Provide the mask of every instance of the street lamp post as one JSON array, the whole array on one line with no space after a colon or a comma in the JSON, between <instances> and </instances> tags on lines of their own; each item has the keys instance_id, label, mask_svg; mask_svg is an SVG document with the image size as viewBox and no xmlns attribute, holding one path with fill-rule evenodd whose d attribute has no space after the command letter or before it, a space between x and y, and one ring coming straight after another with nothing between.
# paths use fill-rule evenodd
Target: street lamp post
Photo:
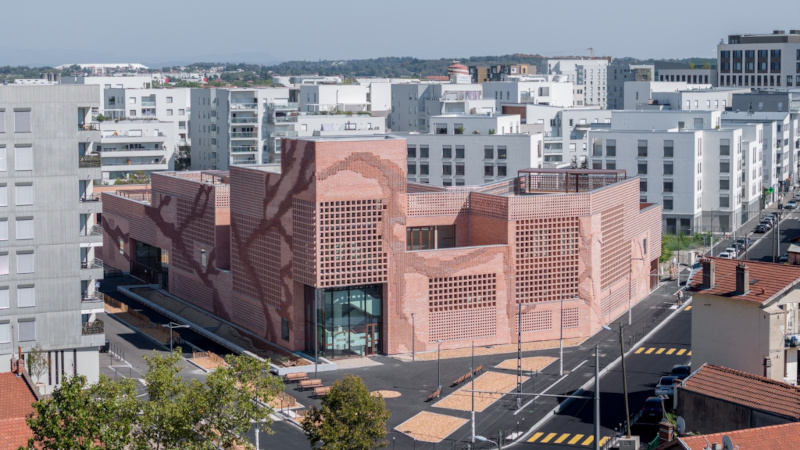
<instances>
[{"instance_id":1,"label":"street lamp post","mask_svg":"<svg viewBox=\"0 0 800 450\"><path fill-rule=\"evenodd\" d=\"M437 389L441 389L440 366L440 354L441 340L438 340L437 343Z\"/></svg>"},{"instance_id":2,"label":"street lamp post","mask_svg":"<svg viewBox=\"0 0 800 450\"><path fill-rule=\"evenodd\" d=\"M560 303L560 345L559 368L559 376L563 376L563 329L564 325L563 320L563 296L561 296Z\"/></svg>"},{"instance_id":3,"label":"street lamp post","mask_svg":"<svg viewBox=\"0 0 800 450\"><path fill-rule=\"evenodd\" d=\"M621 354L621 358L623 382L623 391L626 416L626 437L631 438L631 429L629 408L627 384L627 377L625 361L625 357L623 333L623 327L622 323L619 323L619 331L618 333L607 326L603 326L603 328L618 334L619 338Z\"/></svg>"},{"instance_id":4,"label":"street lamp post","mask_svg":"<svg viewBox=\"0 0 800 450\"><path fill-rule=\"evenodd\" d=\"M173 351L173 329L178 328L190 328L190 326L189 325L179 324L171 321L167 324L161 324L161 327L164 327L169 328L170 332L169 334L170 336L170 353L174 352Z\"/></svg>"},{"instance_id":5,"label":"street lamp post","mask_svg":"<svg viewBox=\"0 0 800 450\"><path fill-rule=\"evenodd\" d=\"M483 442L488 442L494 444L498 449L500 448L498 443L480 435L475 435L474 437L476 441Z\"/></svg>"},{"instance_id":6,"label":"street lamp post","mask_svg":"<svg viewBox=\"0 0 800 450\"><path fill-rule=\"evenodd\" d=\"M412 362L415 361L415 314L413 313L411 314L412 322Z\"/></svg>"}]
</instances>

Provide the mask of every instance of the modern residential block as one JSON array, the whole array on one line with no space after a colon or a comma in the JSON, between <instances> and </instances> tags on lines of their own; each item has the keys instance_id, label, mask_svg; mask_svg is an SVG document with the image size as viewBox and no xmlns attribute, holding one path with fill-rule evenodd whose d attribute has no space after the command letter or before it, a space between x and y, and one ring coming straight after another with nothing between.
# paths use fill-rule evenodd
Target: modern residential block
<instances>
[{"instance_id":1,"label":"modern residential block","mask_svg":"<svg viewBox=\"0 0 800 450\"><path fill-rule=\"evenodd\" d=\"M511 343L517 341L517 322L522 322L521 336L526 342L588 336L641 300L655 284L660 247L660 205L640 205L637 180L617 171L527 169L512 178L481 186L445 188L407 182L408 142L402 138L376 137L317 137L284 140L281 165L232 166L230 171L156 173L148 191L104 193L104 253L110 265L123 270L151 263L139 260L141 254L156 255L148 261L162 261L158 255L169 254L169 265L150 264L173 294L289 349L334 357L380 353L393 354L444 348Z\"/></svg>"},{"instance_id":2,"label":"modern residential block","mask_svg":"<svg viewBox=\"0 0 800 450\"><path fill-rule=\"evenodd\" d=\"M791 30L787 33L782 30L776 30L771 34L749 34L729 35L727 42L722 42L717 46L719 86L768 87L787 87L800 86L800 30Z\"/></svg>"},{"instance_id":3,"label":"modern residential block","mask_svg":"<svg viewBox=\"0 0 800 450\"><path fill-rule=\"evenodd\" d=\"M99 141L99 132L89 125L93 110L99 108L100 100L96 86L55 85L51 86L0 86L0 361L0 371L6 371L19 346L25 354L38 345L45 351L51 364L49 372L41 381L50 390L66 376L80 374L95 382L99 375L98 349L104 344L104 324L94 316L103 310L103 302L96 292L96 282L103 278L103 262L95 257L95 249L102 244L102 235L95 217L102 212L103 204L93 190L93 180L101 178L100 157L92 153L94 143Z\"/></svg>"},{"instance_id":4,"label":"modern residential block","mask_svg":"<svg viewBox=\"0 0 800 450\"><path fill-rule=\"evenodd\" d=\"M576 91L582 91L583 97L582 103L578 103L574 106L597 106L603 108L607 106L608 80L608 74L609 58L584 58L568 59L551 59L547 60L548 73L552 75L562 75L567 77L567 81L574 83Z\"/></svg>"}]
</instances>

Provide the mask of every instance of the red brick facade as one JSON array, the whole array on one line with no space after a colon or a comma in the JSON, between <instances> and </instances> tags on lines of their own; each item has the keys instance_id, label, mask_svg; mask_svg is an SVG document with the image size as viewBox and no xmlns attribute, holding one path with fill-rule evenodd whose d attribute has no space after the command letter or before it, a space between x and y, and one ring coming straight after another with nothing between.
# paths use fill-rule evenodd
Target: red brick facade
<instances>
[{"instance_id":1,"label":"red brick facade","mask_svg":"<svg viewBox=\"0 0 800 450\"><path fill-rule=\"evenodd\" d=\"M169 291L291 350L306 350L306 302L308 287L323 289L370 285L382 286L382 316L379 351L392 354L411 351L413 320L416 351L433 350L440 339L444 348L516 342L518 302L522 302L522 328L524 341L558 339L563 301L564 337L588 336L626 310L630 294L633 305L649 292L651 267L655 267L660 251L660 205L639 205L638 179L610 182L563 192L537 191L520 177L479 187L441 188L406 184L406 141L387 138L285 140L281 170L274 166L232 167L230 173L154 173L151 190L136 197L131 192L104 193L104 256L110 265L124 271L130 270L131 250L137 240L169 251ZM455 226L452 248L407 250L407 227L448 227ZM289 339L281 329L288 321Z\"/></svg>"}]
</instances>

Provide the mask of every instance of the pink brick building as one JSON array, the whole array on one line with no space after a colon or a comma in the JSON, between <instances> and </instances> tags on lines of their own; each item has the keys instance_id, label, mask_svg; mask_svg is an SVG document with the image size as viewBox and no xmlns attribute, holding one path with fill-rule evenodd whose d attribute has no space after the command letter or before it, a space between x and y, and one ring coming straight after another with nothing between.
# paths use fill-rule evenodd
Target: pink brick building
<instances>
[{"instance_id":1,"label":"pink brick building","mask_svg":"<svg viewBox=\"0 0 800 450\"><path fill-rule=\"evenodd\" d=\"M441 340L443 348L511 343L516 341L519 310L524 342L554 339L565 338L589 336L643 298L652 286L660 252L660 205L639 204L639 180L626 178L623 171L533 169L520 172L517 177L482 186L446 188L406 183L406 146L404 140L385 136L358 138L310 138L285 141L281 166L234 166L230 171L153 173L150 189L103 193L104 260L113 267L168 286L169 292L291 350L313 351L316 334L320 353L328 357L433 350Z\"/></svg>"}]
</instances>

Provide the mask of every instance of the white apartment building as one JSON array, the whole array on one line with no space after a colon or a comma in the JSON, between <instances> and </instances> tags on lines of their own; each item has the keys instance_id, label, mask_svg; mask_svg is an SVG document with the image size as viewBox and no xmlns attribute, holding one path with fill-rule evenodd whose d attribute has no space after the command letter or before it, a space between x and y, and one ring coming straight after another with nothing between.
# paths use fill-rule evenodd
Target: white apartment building
<instances>
[{"instance_id":1,"label":"white apartment building","mask_svg":"<svg viewBox=\"0 0 800 450\"><path fill-rule=\"evenodd\" d=\"M227 170L231 165L244 164L259 164L268 161L266 126L269 104L288 104L290 94L289 88L207 88L191 90L191 103L192 107L189 126L192 139L192 155L191 170Z\"/></svg>"},{"instance_id":2,"label":"white apartment building","mask_svg":"<svg viewBox=\"0 0 800 450\"><path fill-rule=\"evenodd\" d=\"M269 163L279 163L281 159L281 146L283 138L292 137L333 136L358 136L380 134L386 133L386 116L374 117L368 113L358 114L319 114L300 112L290 108L290 104L273 104L268 108L267 131L267 154Z\"/></svg>"},{"instance_id":3,"label":"white apartment building","mask_svg":"<svg viewBox=\"0 0 800 450\"><path fill-rule=\"evenodd\" d=\"M407 181L444 186L478 185L515 176L518 170L543 167L541 133L531 134L520 132L520 117L516 115L497 115L489 116L467 115L445 115L432 117L429 133L410 132L397 134L407 140Z\"/></svg>"},{"instance_id":4,"label":"white apartment building","mask_svg":"<svg viewBox=\"0 0 800 450\"><path fill-rule=\"evenodd\" d=\"M95 257L95 249L102 246L102 233L97 223L97 214L102 212L102 204L93 189L93 181L100 178L100 158L91 151L100 134L91 124L92 111L100 107L99 90L89 86L10 86L0 86L0 357L5 363L0 365L0 371L8 371L19 346L25 355L38 345L46 352L50 367L47 373L35 382L44 383L48 392L61 383L64 376L85 375L91 383L99 378L99 348L105 341L103 322L96 319L96 314L103 311L103 301L95 291L97 281L103 278L103 262Z\"/></svg>"},{"instance_id":5,"label":"white apartment building","mask_svg":"<svg viewBox=\"0 0 800 450\"><path fill-rule=\"evenodd\" d=\"M718 60L719 86L770 87L787 87L800 86L800 30L790 30L788 34L782 30L775 30L772 34L734 35L729 35L726 43L721 43L717 46Z\"/></svg>"},{"instance_id":6,"label":"white apartment building","mask_svg":"<svg viewBox=\"0 0 800 450\"><path fill-rule=\"evenodd\" d=\"M684 82L691 85L709 85L715 88L718 84L718 73L716 69L704 68L688 68L684 69L660 69L658 72L658 77L657 81L666 82Z\"/></svg>"},{"instance_id":7,"label":"white apartment building","mask_svg":"<svg viewBox=\"0 0 800 450\"><path fill-rule=\"evenodd\" d=\"M555 75L562 75L567 77L567 81L574 83L575 89L583 91L583 103L575 106L597 106L603 108L607 107L608 87L608 72L609 60L605 58L583 58L581 59L553 59L547 60L547 66L548 74Z\"/></svg>"},{"instance_id":8,"label":"white apartment building","mask_svg":"<svg viewBox=\"0 0 800 450\"><path fill-rule=\"evenodd\" d=\"M122 74L111 76L81 76L75 77L61 76L61 84L72 84L97 85L104 89L118 88L119 89L147 89L152 87L153 77L149 75Z\"/></svg>"},{"instance_id":9,"label":"white apartment building","mask_svg":"<svg viewBox=\"0 0 800 450\"><path fill-rule=\"evenodd\" d=\"M543 76L538 76L538 79L530 79L526 81L506 81L500 82L492 81L483 83L483 97L489 99L494 99L496 103L496 110L500 111L505 104L540 104L564 107L570 107L574 106L573 86L572 82L560 81L561 77Z\"/></svg>"},{"instance_id":10,"label":"white apartment building","mask_svg":"<svg viewBox=\"0 0 800 450\"><path fill-rule=\"evenodd\" d=\"M483 86L479 84L439 83L424 83L412 84L405 83L401 84L392 84L392 105L387 126L393 131L413 131L426 132L429 127L429 120L431 116L446 114L490 114L496 112L496 100L483 97Z\"/></svg>"},{"instance_id":11,"label":"white apartment building","mask_svg":"<svg viewBox=\"0 0 800 450\"><path fill-rule=\"evenodd\" d=\"M762 146L757 140L757 130L744 131L744 126L732 128L721 127L721 111L615 111L612 115L611 128L606 130L591 130L588 135L592 145L591 168L624 169L631 176L639 176L641 201L648 203L661 203L663 207L662 226L666 233L693 233L697 231L732 231L759 213L762 187Z\"/></svg>"},{"instance_id":12,"label":"white apartment building","mask_svg":"<svg viewBox=\"0 0 800 450\"><path fill-rule=\"evenodd\" d=\"M645 82L648 81L654 81L655 77L655 69L654 65L636 65L611 63L607 69L608 84L607 93L607 109L623 109L624 105L624 87L626 82L635 81Z\"/></svg>"},{"instance_id":13,"label":"white apartment building","mask_svg":"<svg viewBox=\"0 0 800 450\"><path fill-rule=\"evenodd\" d=\"M158 121L175 123L173 129L175 133L171 138L178 146L191 146L190 137L188 133L188 124L191 111L191 94L189 88L135 88L104 88L101 95L102 106L100 112L106 119L116 120L123 119L157 119Z\"/></svg>"},{"instance_id":14,"label":"white apartment building","mask_svg":"<svg viewBox=\"0 0 800 450\"><path fill-rule=\"evenodd\" d=\"M723 111L731 107L734 94L749 92L749 89L739 88L714 88L709 85L690 85L684 82L627 82L625 86L625 109L678 110L714 110Z\"/></svg>"},{"instance_id":15,"label":"white apartment building","mask_svg":"<svg viewBox=\"0 0 800 450\"><path fill-rule=\"evenodd\" d=\"M326 112L368 112L374 115L387 115L391 105L391 84L384 82L366 82L362 84L352 84L348 85L338 84L306 84L300 85L298 101L300 111L313 113Z\"/></svg>"},{"instance_id":16,"label":"white apartment building","mask_svg":"<svg viewBox=\"0 0 800 450\"><path fill-rule=\"evenodd\" d=\"M175 140L176 132L176 123L141 119L135 120L104 121L99 124L100 138L97 147L102 159L102 180L107 183L112 183L119 179L126 179L133 173L142 172L148 175L153 171L173 170L178 144Z\"/></svg>"},{"instance_id":17,"label":"white apartment building","mask_svg":"<svg viewBox=\"0 0 800 450\"><path fill-rule=\"evenodd\" d=\"M522 123L522 131L533 133L542 133L544 142L544 163L557 166L566 163L577 167L587 164L589 153L587 132L593 127L609 127L611 120L611 111L597 108L566 108L544 105L503 105L503 114L520 114Z\"/></svg>"}]
</instances>

